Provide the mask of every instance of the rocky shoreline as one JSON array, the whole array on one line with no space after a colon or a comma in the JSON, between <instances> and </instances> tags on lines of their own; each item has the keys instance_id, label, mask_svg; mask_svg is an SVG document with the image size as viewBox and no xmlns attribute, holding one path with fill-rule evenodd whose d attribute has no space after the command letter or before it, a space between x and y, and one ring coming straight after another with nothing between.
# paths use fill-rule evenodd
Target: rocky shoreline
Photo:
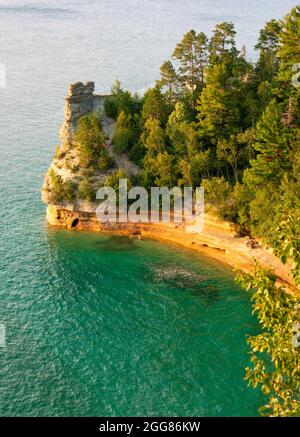
<instances>
[{"instance_id":1,"label":"rocky shoreline","mask_svg":"<svg viewBox=\"0 0 300 437\"><path fill-rule=\"evenodd\" d=\"M107 223L103 224L98 221L95 212L91 210L92 205L90 205L90 211L84 211L76 209L71 210L71 205L66 209L53 205L48 205L47 210L47 220L50 225L73 231L82 231L106 233L111 234L126 235L132 238L148 239L174 243L185 248L204 254L216 260L226 264L235 269L239 269L245 272L252 272L254 267L254 260L258 261L261 266L267 268L273 268L278 280L278 285L284 285L289 291L294 292L294 287L293 282L289 272L289 267L285 265L268 250L258 242L253 248L249 243L249 239L236 237L231 224L223 221L211 214L205 214L204 227L202 233L187 233L185 229L185 224L165 223Z\"/></svg>"},{"instance_id":2,"label":"rocky shoreline","mask_svg":"<svg viewBox=\"0 0 300 437\"><path fill-rule=\"evenodd\" d=\"M64 121L60 132L61 144L59 155L54 157L41 189L43 202L47 205L47 221L51 225L71 230L121 234L139 238L149 238L161 241L167 241L205 254L232 267L248 272L252 272L255 258L263 267L273 268L278 278L278 284L284 284L290 291L294 289L293 282L289 274L289 267L282 264L271 252L258 243L254 244L246 238L237 238L234 233L231 224L220 220L211 214L205 214L205 223L203 231L197 234L185 232L185 223L178 224L170 223L111 223L101 224L97 219L95 211L98 205L94 202L78 198L74 201L54 202L51 196L51 185L49 179L50 171L54 172L64 182L72 181L76 183L86 178L79 164L74 146L74 135L78 121L82 116L95 112L100 116L103 130L107 137L106 147L114 162L115 168L124 168L129 177L138 173L138 169L128 158L126 154L114 154L112 146L112 139L114 131L114 121L104 116L104 102L107 95L94 95L94 82L84 84L80 82L70 86L66 100L64 115ZM89 176L90 183L99 186L99 182L104 181L110 170L106 172L96 172Z\"/></svg>"}]
</instances>

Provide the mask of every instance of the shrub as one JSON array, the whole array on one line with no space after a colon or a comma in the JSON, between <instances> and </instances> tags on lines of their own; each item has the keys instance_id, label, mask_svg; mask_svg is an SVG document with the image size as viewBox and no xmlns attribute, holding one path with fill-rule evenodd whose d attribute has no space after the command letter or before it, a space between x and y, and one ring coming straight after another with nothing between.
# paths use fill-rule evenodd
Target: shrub
<instances>
[{"instance_id":1,"label":"shrub","mask_svg":"<svg viewBox=\"0 0 300 437\"><path fill-rule=\"evenodd\" d=\"M136 94L134 95L127 91L123 91L120 86L120 82L116 81L112 88L112 95L106 98L104 102L104 109L106 116L107 116L116 120L118 116L122 111L126 114L134 114L140 112L141 106L141 99Z\"/></svg>"},{"instance_id":2,"label":"shrub","mask_svg":"<svg viewBox=\"0 0 300 437\"><path fill-rule=\"evenodd\" d=\"M78 164L72 164L70 169L73 173L77 173L78 172L80 167L79 166Z\"/></svg>"},{"instance_id":3,"label":"shrub","mask_svg":"<svg viewBox=\"0 0 300 437\"><path fill-rule=\"evenodd\" d=\"M62 146L61 148L59 145L57 145L55 151L54 158L57 159L62 159L65 155L65 151L62 150Z\"/></svg>"},{"instance_id":4,"label":"shrub","mask_svg":"<svg viewBox=\"0 0 300 437\"><path fill-rule=\"evenodd\" d=\"M269 184L262 190L258 190L256 193L255 198L250 204L251 228L255 236L262 237L266 242L273 243L273 238L276 233L276 229L280 222L280 215L276 209L276 205L280 205L280 196L277 189L270 184Z\"/></svg>"},{"instance_id":5,"label":"shrub","mask_svg":"<svg viewBox=\"0 0 300 437\"><path fill-rule=\"evenodd\" d=\"M75 139L79 153L79 159L83 165L89 165L97 160L101 155L101 153L106 143L106 136L102 130L100 120L96 113L83 116L79 121L75 136Z\"/></svg>"},{"instance_id":6,"label":"shrub","mask_svg":"<svg viewBox=\"0 0 300 437\"><path fill-rule=\"evenodd\" d=\"M50 187L52 201L59 202L63 200L64 191L63 190L63 181L60 175L56 174L52 167L48 172Z\"/></svg>"},{"instance_id":7,"label":"shrub","mask_svg":"<svg viewBox=\"0 0 300 437\"><path fill-rule=\"evenodd\" d=\"M79 184L79 194L80 198L86 200L93 201L95 200L96 192L93 186L88 180L84 179Z\"/></svg>"},{"instance_id":8,"label":"shrub","mask_svg":"<svg viewBox=\"0 0 300 437\"><path fill-rule=\"evenodd\" d=\"M247 235L251 234L249 225L250 221L250 202L254 199L254 194L247 185L244 185L239 183L235 185L233 193L234 210L236 210L238 215L238 226L237 231L240 236Z\"/></svg>"},{"instance_id":9,"label":"shrub","mask_svg":"<svg viewBox=\"0 0 300 437\"><path fill-rule=\"evenodd\" d=\"M68 201L70 202L74 200L76 196L76 190L77 186L73 181L69 180L64 182L61 176L56 173L52 168L48 174L49 178L51 195L51 200L54 202L59 202Z\"/></svg>"},{"instance_id":10,"label":"shrub","mask_svg":"<svg viewBox=\"0 0 300 437\"><path fill-rule=\"evenodd\" d=\"M234 204L232 195L233 191L231 184L222 177L214 177L211 179L203 179L202 186L205 191L205 201L210 204L213 209L222 219L231 221L236 222L238 216L237 212L234 208Z\"/></svg>"},{"instance_id":11,"label":"shrub","mask_svg":"<svg viewBox=\"0 0 300 437\"><path fill-rule=\"evenodd\" d=\"M88 168L83 168L81 169L81 173L84 177L88 178L93 176L95 171L92 167L86 167Z\"/></svg>"},{"instance_id":12,"label":"shrub","mask_svg":"<svg viewBox=\"0 0 300 437\"><path fill-rule=\"evenodd\" d=\"M76 197L77 184L73 181L71 180L67 180L69 181L64 182L63 187L63 192L64 200L69 201L67 202L72 202Z\"/></svg>"},{"instance_id":13,"label":"shrub","mask_svg":"<svg viewBox=\"0 0 300 437\"><path fill-rule=\"evenodd\" d=\"M104 149L102 150L97 162L97 169L101 172L102 172L109 169L113 167L114 163L113 159L109 154L107 150L108 149Z\"/></svg>"},{"instance_id":14,"label":"shrub","mask_svg":"<svg viewBox=\"0 0 300 437\"><path fill-rule=\"evenodd\" d=\"M210 179L203 179L202 184L203 189L204 187L206 201L215 207L223 203L226 203L230 197L232 193L232 187L229 182L222 177L221 178L217 177L214 177Z\"/></svg>"},{"instance_id":15,"label":"shrub","mask_svg":"<svg viewBox=\"0 0 300 437\"><path fill-rule=\"evenodd\" d=\"M110 175L107 176L105 180L105 186L111 187L117 190L119 186L119 179L127 179L127 174L125 169L121 168L120 168L114 172Z\"/></svg>"}]
</instances>

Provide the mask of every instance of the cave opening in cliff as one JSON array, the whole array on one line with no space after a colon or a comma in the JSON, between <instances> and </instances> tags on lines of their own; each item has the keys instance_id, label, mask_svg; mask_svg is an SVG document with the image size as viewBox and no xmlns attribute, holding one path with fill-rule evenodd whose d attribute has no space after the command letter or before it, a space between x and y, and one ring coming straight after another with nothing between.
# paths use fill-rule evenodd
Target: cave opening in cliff
<instances>
[{"instance_id":1,"label":"cave opening in cliff","mask_svg":"<svg viewBox=\"0 0 300 437\"><path fill-rule=\"evenodd\" d=\"M76 218L72 221L71 228L75 228L78 224L79 223L79 219L77 218Z\"/></svg>"}]
</instances>

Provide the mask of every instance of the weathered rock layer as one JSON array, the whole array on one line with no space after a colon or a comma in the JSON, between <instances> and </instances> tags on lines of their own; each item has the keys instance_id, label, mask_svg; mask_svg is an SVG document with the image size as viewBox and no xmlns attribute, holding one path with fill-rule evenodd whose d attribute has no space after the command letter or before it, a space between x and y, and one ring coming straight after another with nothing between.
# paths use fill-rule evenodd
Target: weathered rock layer
<instances>
[{"instance_id":1,"label":"weathered rock layer","mask_svg":"<svg viewBox=\"0 0 300 437\"><path fill-rule=\"evenodd\" d=\"M188 233L184 222L180 225L173 223L100 223L97 218L95 211L86 212L79 210L62 209L50 204L47 209L47 220L51 225L66 228L64 229L127 235L131 237L146 238L175 243L185 248L201 253L205 254L232 267L248 272L253 270L255 258L264 268L273 268L278 278L278 284L284 284L292 293L294 289L293 281L289 273L290 267L284 264L269 251L258 243L255 248L251 248L248 244L248 238L238 238L235 236L230 223L225 222L210 214L205 213L204 227L203 231L199 233Z\"/></svg>"},{"instance_id":2,"label":"weathered rock layer","mask_svg":"<svg viewBox=\"0 0 300 437\"><path fill-rule=\"evenodd\" d=\"M61 145L56 152L52 162L45 177L42 189L42 200L47 204L54 204L68 210L77 210L89 212L95 207L92 203L81 197L79 188L81 181L86 181L94 192L104 183L107 176L119 168L123 168L128 176L137 175L139 171L138 167L134 163L130 161L125 153L115 154L112 142L115 126L114 120L106 116L104 110L105 99L110 95L103 95L94 94L95 84L90 81L85 83L79 82L70 85L68 91L65 102L64 115L64 120L60 131ZM107 138L105 146L107 154L110 156L112 162L110 167L104 170L96 167L92 168L82 166L78 154L75 135L79 120L84 116L95 112L99 117L101 121L101 127ZM54 199L51 181L51 176L60 178L62 183L70 183L75 187L76 197L72 202L64 200L60 200Z\"/></svg>"},{"instance_id":3,"label":"weathered rock layer","mask_svg":"<svg viewBox=\"0 0 300 437\"><path fill-rule=\"evenodd\" d=\"M43 184L42 190L42 199L47 205L47 219L50 224L68 229L98 232L108 232L156 239L173 242L190 249L205 253L216 259L226 263L231 266L240 268L246 271L252 271L255 257L263 267L273 267L279 279L279 282L283 282L293 289L292 279L289 275L289 267L284 265L269 251L259 245L255 246L247 244L247 238L236 238L232 233L230 224L219 220L211 215L205 213L205 223L204 230L197 234L186 233L184 222L179 226L172 223L110 223L102 224L97 220L96 213L97 203L85 200L78 197L72 201L53 202L51 195L51 187L49 181L49 171L54 172L64 182L71 181L78 184L83 180L87 180L96 187L105 179L105 175L98 172L86 176L87 169L80 168L74 140L74 134L79 121L82 116L95 112L100 115L102 127L108 138L106 147L114 160L116 168L121 167L126 169L128 176L137 174L138 169L128 158L126 154L117 155L113 153L112 139L114 131L114 121L104 116L104 109L105 95L94 95L94 82L83 83L79 82L70 86L66 100L64 114L64 121L60 133L62 144L61 151L54 158Z\"/></svg>"}]
</instances>

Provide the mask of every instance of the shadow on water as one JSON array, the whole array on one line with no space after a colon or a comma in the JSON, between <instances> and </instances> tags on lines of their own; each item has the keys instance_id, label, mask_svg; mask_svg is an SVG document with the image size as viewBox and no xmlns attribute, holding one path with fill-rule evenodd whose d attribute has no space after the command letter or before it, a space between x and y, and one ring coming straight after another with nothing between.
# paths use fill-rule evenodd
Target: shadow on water
<instances>
[{"instance_id":1,"label":"shadow on water","mask_svg":"<svg viewBox=\"0 0 300 437\"><path fill-rule=\"evenodd\" d=\"M97 247L104 251L123 252L132 251L140 248L136 245L136 244L135 240L130 238L126 236L110 236L107 238L99 240L94 243Z\"/></svg>"},{"instance_id":2,"label":"shadow on water","mask_svg":"<svg viewBox=\"0 0 300 437\"><path fill-rule=\"evenodd\" d=\"M212 282L214 281L209 276L200 274L176 265L169 265L161 266L153 265L151 268L151 276L154 277L154 282L158 283L162 283L174 289L184 290L202 300L203 305L209 306L215 303L221 299L220 291Z\"/></svg>"}]
</instances>

